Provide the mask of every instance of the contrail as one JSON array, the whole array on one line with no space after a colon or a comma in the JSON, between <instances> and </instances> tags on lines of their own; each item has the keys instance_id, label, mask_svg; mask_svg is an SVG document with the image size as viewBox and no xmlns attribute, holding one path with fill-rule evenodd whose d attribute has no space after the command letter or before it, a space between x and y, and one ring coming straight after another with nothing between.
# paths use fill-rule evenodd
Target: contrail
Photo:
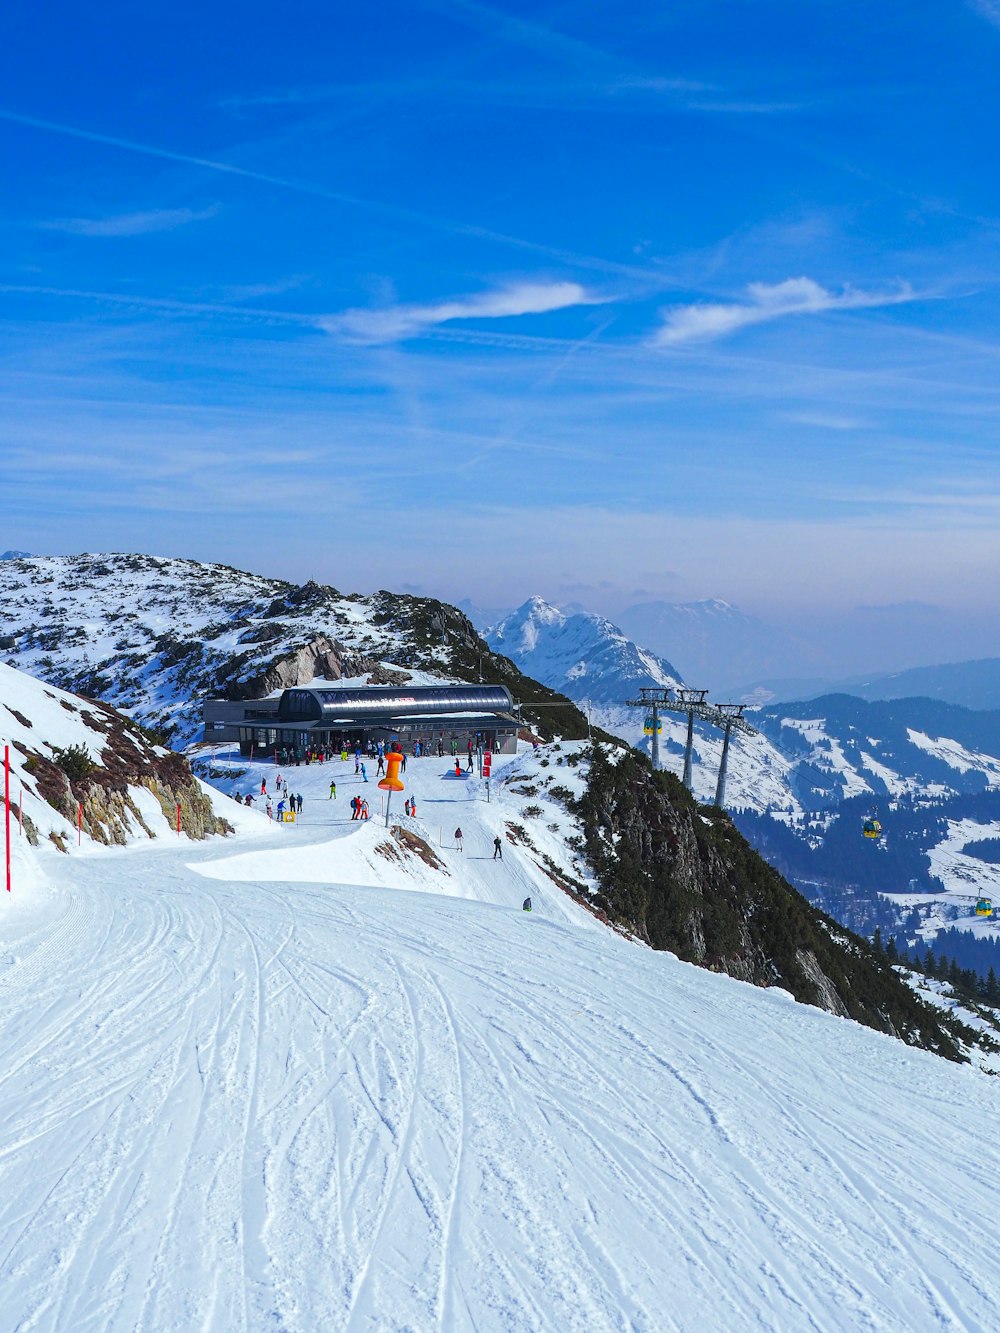
<instances>
[{"instance_id":1,"label":"contrail","mask_svg":"<svg viewBox=\"0 0 1000 1333\"><path fill-rule=\"evenodd\" d=\"M561 249L478 226L429 215L397 205L383 203L301 181L242 167L225 161L188 154L39 118L0 108L0 120L115 148L163 160L201 168L374 212L389 218L526 250L571 265L626 276L660 288L670 284L665 274L590 256L580 256Z\"/></svg>"}]
</instances>

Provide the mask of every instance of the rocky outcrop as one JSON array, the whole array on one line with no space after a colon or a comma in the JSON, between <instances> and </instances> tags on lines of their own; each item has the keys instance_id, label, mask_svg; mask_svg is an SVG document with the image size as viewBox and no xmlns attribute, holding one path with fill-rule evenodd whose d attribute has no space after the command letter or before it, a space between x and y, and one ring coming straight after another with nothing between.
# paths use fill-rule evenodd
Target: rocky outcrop
<instances>
[{"instance_id":1,"label":"rocky outcrop","mask_svg":"<svg viewBox=\"0 0 1000 1333\"><path fill-rule=\"evenodd\" d=\"M347 650L338 641L320 635L298 648L275 659L261 672L247 680L233 682L229 688L230 697L261 698L276 690L307 684L317 678L333 680L367 675L371 684L399 684L409 679L408 672L389 669L374 657Z\"/></svg>"},{"instance_id":2,"label":"rocky outcrop","mask_svg":"<svg viewBox=\"0 0 1000 1333\"><path fill-rule=\"evenodd\" d=\"M193 839L234 832L230 823L216 815L211 802L194 777L186 759L150 742L138 727L104 704L90 700L79 710L89 729L104 740L99 757L83 768L67 763L64 754L50 747L48 753L18 746L25 759L25 783L34 785L34 791L74 827L80 818L83 834L105 845L123 845L140 832L151 838L157 835L144 818L133 793L140 787L152 792L171 828L175 828L180 806L180 831Z\"/></svg>"},{"instance_id":3,"label":"rocky outcrop","mask_svg":"<svg viewBox=\"0 0 1000 1333\"><path fill-rule=\"evenodd\" d=\"M658 949L668 949L686 960L760 986L781 986L801 1001L856 1020L952 1058L960 1058L956 1025L916 997L872 946L815 909L749 846L722 810L699 805L672 774L653 773L644 757L632 751L594 746L587 791L579 804L588 862L601 888L594 901L612 919Z\"/></svg>"}]
</instances>

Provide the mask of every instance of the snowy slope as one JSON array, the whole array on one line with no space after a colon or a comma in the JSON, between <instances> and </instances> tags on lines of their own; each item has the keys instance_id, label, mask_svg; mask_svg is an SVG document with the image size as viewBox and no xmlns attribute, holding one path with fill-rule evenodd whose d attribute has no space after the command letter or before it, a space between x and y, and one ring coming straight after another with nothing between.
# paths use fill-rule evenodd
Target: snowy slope
<instances>
[{"instance_id":1,"label":"snowy slope","mask_svg":"<svg viewBox=\"0 0 1000 1333\"><path fill-rule=\"evenodd\" d=\"M291 769L290 781L306 795L303 821L229 844L136 847L70 860L41 849L53 892L0 907L0 1119L0 1276L5 1327L75 1330L208 1329L684 1330L992 1327L1000 1294L990 1230L996 1172L982 1133L996 1106L992 1081L850 1023L646 950L603 929L551 884L547 895L530 852L508 842L503 863L488 860L491 831L523 819L523 788L544 776L539 756L523 755L496 782L489 805L478 781L448 779L434 759L407 765L420 826L448 871L400 893L386 882L410 872L386 860L382 882L348 883L382 833L349 824L343 798L362 787L349 764ZM536 884L534 913L519 910L525 883ZM469 843L460 854L445 835L459 823ZM339 781L336 802L324 794L332 770Z\"/></svg>"},{"instance_id":2,"label":"snowy slope","mask_svg":"<svg viewBox=\"0 0 1000 1333\"><path fill-rule=\"evenodd\" d=\"M566 613L536 595L483 634L493 650L510 657L527 674L574 699L599 704L620 705L642 685L675 688L682 680L671 664L632 642L613 624L601 616L588 612Z\"/></svg>"}]
</instances>

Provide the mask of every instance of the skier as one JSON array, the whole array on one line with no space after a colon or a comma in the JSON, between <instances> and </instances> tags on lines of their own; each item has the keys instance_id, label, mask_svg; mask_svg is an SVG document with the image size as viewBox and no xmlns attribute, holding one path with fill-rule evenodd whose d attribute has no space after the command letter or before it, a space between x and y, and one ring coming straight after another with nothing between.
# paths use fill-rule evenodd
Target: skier
<instances>
[{"instance_id":1,"label":"skier","mask_svg":"<svg viewBox=\"0 0 1000 1333\"><path fill-rule=\"evenodd\" d=\"M493 859L503 859L502 846L501 840L499 836L495 836L493 843L494 850L493 855Z\"/></svg>"},{"instance_id":2,"label":"skier","mask_svg":"<svg viewBox=\"0 0 1000 1333\"><path fill-rule=\"evenodd\" d=\"M411 814L411 805L410 800L408 797L404 802L404 812L408 818Z\"/></svg>"},{"instance_id":3,"label":"skier","mask_svg":"<svg viewBox=\"0 0 1000 1333\"><path fill-rule=\"evenodd\" d=\"M454 835L457 849L461 852L463 849L463 836L461 828L457 827Z\"/></svg>"},{"instance_id":4,"label":"skier","mask_svg":"<svg viewBox=\"0 0 1000 1333\"><path fill-rule=\"evenodd\" d=\"M381 752L379 752L377 760L377 776L385 773L385 763L384 758Z\"/></svg>"},{"instance_id":5,"label":"skier","mask_svg":"<svg viewBox=\"0 0 1000 1333\"><path fill-rule=\"evenodd\" d=\"M294 798L296 807L297 813L301 814L303 805L303 798L301 794L299 794Z\"/></svg>"},{"instance_id":6,"label":"skier","mask_svg":"<svg viewBox=\"0 0 1000 1333\"><path fill-rule=\"evenodd\" d=\"M360 771L363 782L367 783L368 782L365 763L360 763Z\"/></svg>"},{"instance_id":7,"label":"skier","mask_svg":"<svg viewBox=\"0 0 1000 1333\"><path fill-rule=\"evenodd\" d=\"M468 753L467 766L467 771L471 772L474 768L474 764L473 751L470 749Z\"/></svg>"},{"instance_id":8,"label":"skier","mask_svg":"<svg viewBox=\"0 0 1000 1333\"><path fill-rule=\"evenodd\" d=\"M267 790L267 786L266 777L261 779L261 794L262 796L266 795Z\"/></svg>"},{"instance_id":9,"label":"skier","mask_svg":"<svg viewBox=\"0 0 1000 1333\"><path fill-rule=\"evenodd\" d=\"M271 800L272 799L268 798L266 804L266 812L269 819L273 819L273 810Z\"/></svg>"},{"instance_id":10,"label":"skier","mask_svg":"<svg viewBox=\"0 0 1000 1333\"><path fill-rule=\"evenodd\" d=\"M522 904L522 910L526 912L532 912L532 902L530 897L526 897Z\"/></svg>"},{"instance_id":11,"label":"skier","mask_svg":"<svg viewBox=\"0 0 1000 1333\"><path fill-rule=\"evenodd\" d=\"M456 777L461 777L461 768L460 761L456 758L455 764L455 768L454 772Z\"/></svg>"},{"instance_id":12,"label":"skier","mask_svg":"<svg viewBox=\"0 0 1000 1333\"><path fill-rule=\"evenodd\" d=\"M360 818L363 820L368 820L370 816L369 808L369 804L367 800L362 800L360 807Z\"/></svg>"},{"instance_id":13,"label":"skier","mask_svg":"<svg viewBox=\"0 0 1000 1333\"><path fill-rule=\"evenodd\" d=\"M355 794L350 802L352 810L351 820L353 821L358 819L360 811L360 799Z\"/></svg>"},{"instance_id":14,"label":"skier","mask_svg":"<svg viewBox=\"0 0 1000 1333\"><path fill-rule=\"evenodd\" d=\"M285 809L285 802L283 798L278 801L277 810L278 821L282 823Z\"/></svg>"},{"instance_id":15,"label":"skier","mask_svg":"<svg viewBox=\"0 0 1000 1333\"><path fill-rule=\"evenodd\" d=\"M360 755L360 751L355 752L355 774L358 775L360 771L361 765Z\"/></svg>"},{"instance_id":16,"label":"skier","mask_svg":"<svg viewBox=\"0 0 1000 1333\"><path fill-rule=\"evenodd\" d=\"M331 780L329 790L329 795L328 799L336 799L336 782Z\"/></svg>"},{"instance_id":17,"label":"skier","mask_svg":"<svg viewBox=\"0 0 1000 1333\"><path fill-rule=\"evenodd\" d=\"M410 803L410 813L411 817L415 817L416 813L416 803L415 798L411 798Z\"/></svg>"}]
</instances>

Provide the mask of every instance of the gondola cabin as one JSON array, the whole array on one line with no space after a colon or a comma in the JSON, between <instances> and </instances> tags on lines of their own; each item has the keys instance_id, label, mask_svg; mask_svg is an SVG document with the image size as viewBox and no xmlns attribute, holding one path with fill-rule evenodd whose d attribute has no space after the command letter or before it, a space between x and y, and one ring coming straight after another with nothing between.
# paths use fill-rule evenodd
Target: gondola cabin
<instances>
[{"instance_id":1,"label":"gondola cabin","mask_svg":"<svg viewBox=\"0 0 1000 1333\"><path fill-rule=\"evenodd\" d=\"M644 723L644 734L649 735L657 734L658 735L662 733L662 720L651 716L647 716Z\"/></svg>"},{"instance_id":2,"label":"gondola cabin","mask_svg":"<svg viewBox=\"0 0 1000 1333\"><path fill-rule=\"evenodd\" d=\"M878 820L874 818L869 818L864 821L862 831L865 838L876 840L880 837L882 830L882 826Z\"/></svg>"},{"instance_id":3,"label":"gondola cabin","mask_svg":"<svg viewBox=\"0 0 1000 1333\"><path fill-rule=\"evenodd\" d=\"M976 902L975 911L976 917L991 917L993 913L993 907L991 899L987 898L981 898Z\"/></svg>"}]
</instances>

